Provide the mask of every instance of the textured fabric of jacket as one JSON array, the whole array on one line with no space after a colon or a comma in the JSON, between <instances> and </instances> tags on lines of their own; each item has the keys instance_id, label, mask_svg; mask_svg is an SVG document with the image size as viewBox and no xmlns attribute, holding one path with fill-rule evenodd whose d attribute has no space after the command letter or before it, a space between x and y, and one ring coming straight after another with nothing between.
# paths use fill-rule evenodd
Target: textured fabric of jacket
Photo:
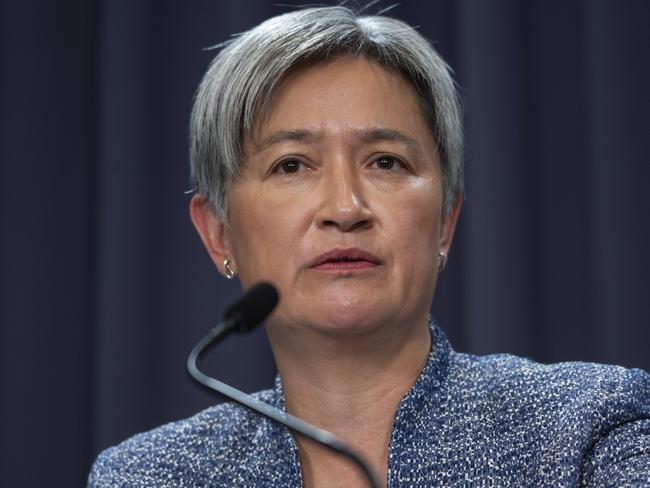
<instances>
[{"instance_id":1,"label":"textured fabric of jacket","mask_svg":"<svg viewBox=\"0 0 650 488\"><path fill-rule=\"evenodd\" d=\"M585 363L567 363L544 365L509 355L473 356L453 351L441 330L431 324L432 350L423 371L399 405L394 418L388 458L388 487L650 487L650 375L640 370ZM233 404L221 404L191 417L136 436L100 454L89 476L89 487L300 487L302 483L297 447L292 436L286 429ZM274 388L255 394L258 399L280 408L285 407L279 379Z\"/></svg>"}]
</instances>

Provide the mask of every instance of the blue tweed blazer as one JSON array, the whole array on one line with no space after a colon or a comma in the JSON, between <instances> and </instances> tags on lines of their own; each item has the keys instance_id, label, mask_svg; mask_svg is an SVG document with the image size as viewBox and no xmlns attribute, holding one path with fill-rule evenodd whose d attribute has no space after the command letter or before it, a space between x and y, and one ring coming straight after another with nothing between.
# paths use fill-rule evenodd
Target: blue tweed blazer
<instances>
[{"instance_id":1,"label":"blue tweed blazer","mask_svg":"<svg viewBox=\"0 0 650 488\"><path fill-rule=\"evenodd\" d=\"M431 324L432 350L423 371L396 411L389 447L388 468L388 487L650 487L650 375L640 370L585 363L542 364L509 355L475 356L454 352L440 328ZM89 476L88 487L300 487L302 483L297 447L292 435L285 429L234 404L221 404L191 417L136 436L100 454ZM284 405L281 382L277 380L275 388L255 394L260 399L281 409Z\"/></svg>"}]
</instances>

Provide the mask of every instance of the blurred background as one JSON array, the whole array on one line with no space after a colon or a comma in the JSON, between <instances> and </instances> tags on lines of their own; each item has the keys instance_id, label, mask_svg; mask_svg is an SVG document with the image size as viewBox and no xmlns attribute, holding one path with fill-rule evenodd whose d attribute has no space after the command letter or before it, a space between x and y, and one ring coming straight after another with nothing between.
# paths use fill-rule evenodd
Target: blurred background
<instances>
[{"instance_id":1,"label":"blurred background","mask_svg":"<svg viewBox=\"0 0 650 488\"><path fill-rule=\"evenodd\" d=\"M187 123L194 91L214 53L205 49L293 7L274 5L271 1L71 0L62 2L0 1L0 478L5 486L83 486L96 453L138 432L190 415L220 401L195 387L185 375L184 361L191 347L221 316L227 304L241 293L238 285L217 275L188 219ZM506 352L549 362L573 360L605 362L650 370L650 46L648 1L403 0L388 13L409 23L430 39L455 71L466 107L467 197L449 264L442 277L431 312L458 350L480 354ZM262 328L251 336L232 337L205 361L206 371L248 392L271 386L276 371ZM381 2L366 9L374 14L393 2ZM353 9L367 2L347 2Z\"/></svg>"}]
</instances>

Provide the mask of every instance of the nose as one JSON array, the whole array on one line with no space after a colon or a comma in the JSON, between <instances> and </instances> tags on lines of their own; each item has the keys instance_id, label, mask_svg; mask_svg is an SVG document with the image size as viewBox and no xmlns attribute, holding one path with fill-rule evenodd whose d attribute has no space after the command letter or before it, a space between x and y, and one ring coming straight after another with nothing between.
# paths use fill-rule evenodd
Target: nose
<instances>
[{"instance_id":1,"label":"nose","mask_svg":"<svg viewBox=\"0 0 650 488\"><path fill-rule=\"evenodd\" d=\"M327 170L321 181L320 195L321 203L317 216L317 225L322 228L334 228L343 232L349 232L368 228L372 226L374 217L364 197L363 185L357 172L346 163L331 165L328 172Z\"/></svg>"}]
</instances>

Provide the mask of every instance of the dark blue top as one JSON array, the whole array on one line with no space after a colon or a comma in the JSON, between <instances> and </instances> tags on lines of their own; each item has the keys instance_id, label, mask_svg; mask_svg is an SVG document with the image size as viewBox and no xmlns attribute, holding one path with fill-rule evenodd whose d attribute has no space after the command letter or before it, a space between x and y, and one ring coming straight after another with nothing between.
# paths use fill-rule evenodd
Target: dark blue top
<instances>
[{"instance_id":1,"label":"dark blue top","mask_svg":"<svg viewBox=\"0 0 650 488\"><path fill-rule=\"evenodd\" d=\"M423 371L399 405L394 419L388 458L388 486L393 487L472 486L481 487L650 487L650 375L640 370L585 363L567 363L544 365L509 355L473 356L453 351L441 330L431 325L432 349ZM101 453L94 465L89 478L89 487L178 487L201 486L246 487L299 487L302 483L296 442L286 429L233 404L223 404L204 411L191 418L168 424L130 439ZM274 389L256 393L258 398L279 408L284 407L281 383L277 381Z\"/></svg>"}]
</instances>

